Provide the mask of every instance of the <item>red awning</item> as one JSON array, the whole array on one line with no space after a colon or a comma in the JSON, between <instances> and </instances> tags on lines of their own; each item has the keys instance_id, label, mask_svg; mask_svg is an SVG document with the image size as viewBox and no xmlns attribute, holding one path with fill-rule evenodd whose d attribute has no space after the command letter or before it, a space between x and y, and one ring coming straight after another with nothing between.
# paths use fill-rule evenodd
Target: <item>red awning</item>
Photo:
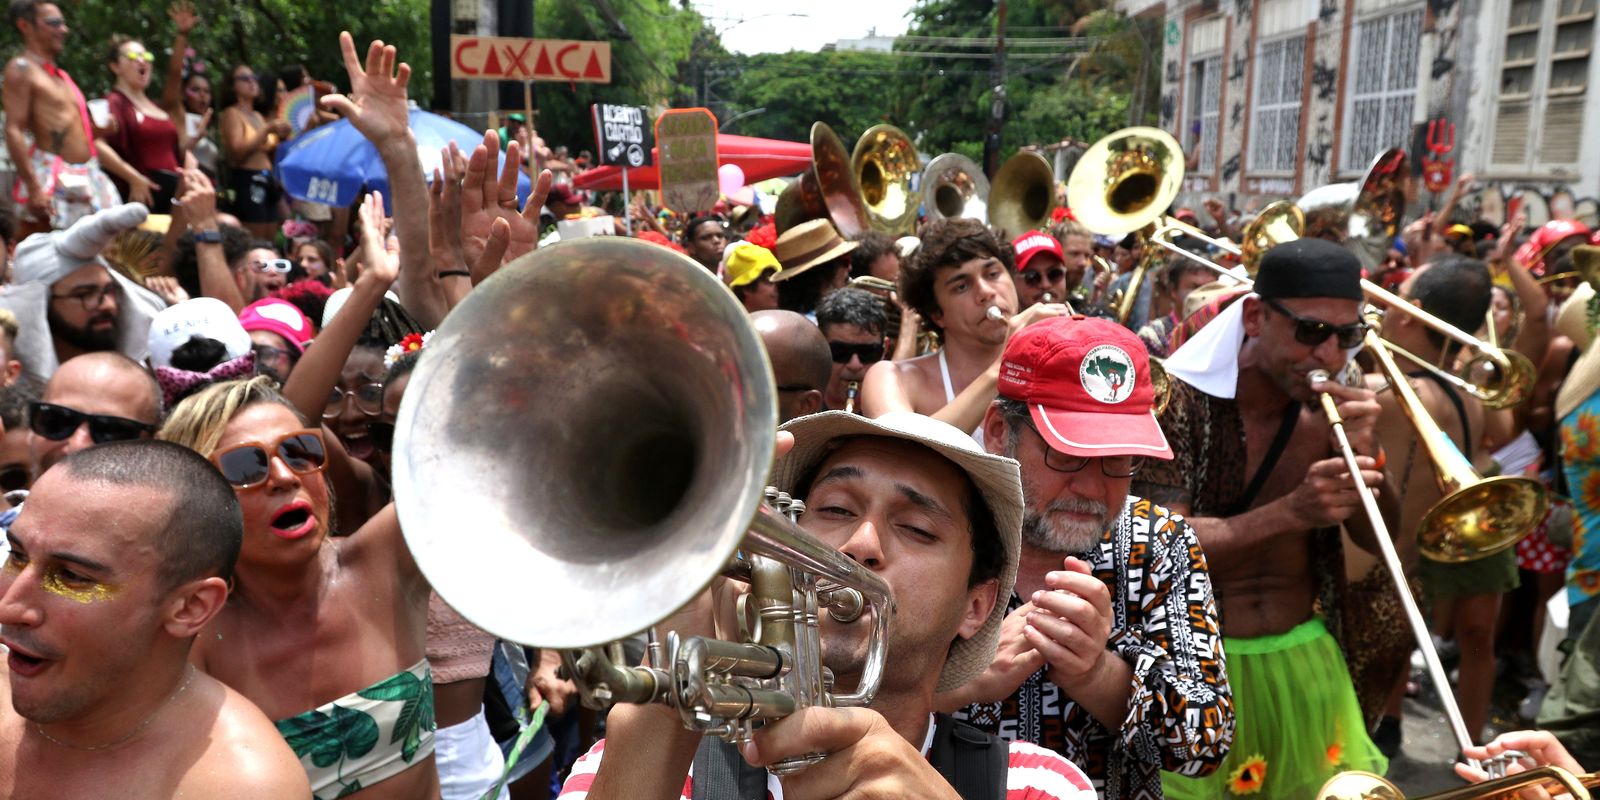
<instances>
[{"instance_id":1,"label":"red awning","mask_svg":"<svg viewBox=\"0 0 1600 800\"><path fill-rule=\"evenodd\" d=\"M778 177L797 175L811 166L812 156L810 144L718 133L719 164L738 164L744 172L747 184ZM622 187L621 168L613 166L602 166L580 173L573 178L574 187L581 190L620 191ZM652 165L629 170L629 187L634 190L659 189L659 172L656 165L657 153L652 148Z\"/></svg>"}]
</instances>

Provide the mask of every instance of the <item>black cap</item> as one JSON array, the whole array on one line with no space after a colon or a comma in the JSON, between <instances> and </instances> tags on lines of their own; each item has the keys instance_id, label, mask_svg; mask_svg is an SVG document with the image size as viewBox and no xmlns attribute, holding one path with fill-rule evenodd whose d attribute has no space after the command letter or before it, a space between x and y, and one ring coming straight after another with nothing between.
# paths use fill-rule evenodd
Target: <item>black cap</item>
<instances>
[{"instance_id":1,"label":"black cap","mask_svg":"<svg viewBox=\"0 0 1600 800\"><path fill-rule=\"evenodd\" d=\"M1255 293L1266 298L1340 298L1360 301L1365 298L1361 287L1362 267L1356 255L1343 246L1318 238L1301 238L1274 246L1262 257L1254 286Z\"/></svg>"}]
</instances>

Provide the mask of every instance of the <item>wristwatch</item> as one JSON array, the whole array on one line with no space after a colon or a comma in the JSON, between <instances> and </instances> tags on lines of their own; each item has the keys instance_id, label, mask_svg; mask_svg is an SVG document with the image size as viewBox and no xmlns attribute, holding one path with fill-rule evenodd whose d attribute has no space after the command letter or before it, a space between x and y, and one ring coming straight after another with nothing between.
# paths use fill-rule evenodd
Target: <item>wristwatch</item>
<instances>
[{"instance_id":1,"label":"wristwatch","mask_svg":"<svg viewBox=\"0 0 1600 800\"><path fill-rule=\"evenodd\" d=\"M222 236L220 230L215 229L206 231L196 231L194 241L198 244L220 244L222 241Z\"/></svg>"}]
</instances>

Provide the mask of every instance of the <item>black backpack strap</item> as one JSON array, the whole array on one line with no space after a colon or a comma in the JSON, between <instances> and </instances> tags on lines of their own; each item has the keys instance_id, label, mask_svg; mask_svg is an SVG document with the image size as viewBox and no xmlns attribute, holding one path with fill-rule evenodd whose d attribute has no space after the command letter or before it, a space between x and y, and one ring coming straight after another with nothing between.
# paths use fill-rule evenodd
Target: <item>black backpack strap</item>
<instances>
[{"instance_id":1,"label":"black backpack strap","mask_svg":"<svg viewBox=\"0 0 1600 800\"><path fill-rule=\"evenodd\" d=\"M692 800L764 800L767 795L767 770L749 765L736 747L714 736L704 736L701 741L693 763L692 788Z\"/></svg>"},{"instance_id":2,"label":"black backpack strap","mask_svg":"<svg viewBox=\"0 0 1600 800\"><path fill-rule=\"evenodd\" d=\"M1003 800L1006 796L1009 761L1009 742L944 714L936 714L934 739L928 755L929 762L945 778L964 800Z\"/></svg>"}]
</instances>

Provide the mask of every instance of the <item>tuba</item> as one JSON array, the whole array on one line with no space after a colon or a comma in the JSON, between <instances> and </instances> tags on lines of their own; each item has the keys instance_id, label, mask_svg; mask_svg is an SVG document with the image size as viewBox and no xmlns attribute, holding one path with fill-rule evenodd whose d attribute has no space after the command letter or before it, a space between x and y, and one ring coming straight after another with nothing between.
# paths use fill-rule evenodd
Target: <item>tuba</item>
<instances>
[{"instance_id":1,"label":"tuba","mask_svg":"<svg viewBox=\"0 0 1600 800\"><path fill-rule=\"evenodd\" d=\"M988 216L987 201L990 191L990 183L977 163L965 156L957 153L946 153L933 159L924 171L921 180L923 204L930 219L949 218L967 218L986 220Z\"/></svg>"},{"instance_id":2,"label":"tuba","mask_svg":"<svg viewBox=\"0 0 1600 800\"><path fill-rule=\"evenodd\" d=\"M851 157L851 169L872 229L893 235L910 234L915 228L919 198L912 188L913 181L920 170L919 156L909 136L893 125L881 124L868 129L857 142Z\"/></svg>"},{"instance_id":3,"label":"tuba","mask_svg":"<svg viewBox=\"0 0 1600 800\"><path fill-rule=\"evenodd\" d=\"M827 124L819 121L813 124L810 137L813 153L812 167L780 195L774 214L776 230L781 233L807 220L827 217L843 238L850 239L869 229L868 211L862 201L852 168L851 157L838 136Z\"/></svg>"},{"instance_id":4,"label":"tuba","mask_svg":"<svg viewBox=\"0 0 1600 800\"><path fill-rule=\"evenodd\" d=\"M1371 270L1382 263L1391 244L1400 231L1407 202L1412 190L1412 178L1408 159L1403 149L1393 148L1377 156L1361 181L1326 185L1305 193L1297 203L1304 215L1304 236L1324 238L1343 244L1356 254L1365 269Z\"/></svg>"},{"instance_id":5,"label":"tuba","mask_svg":"<svg viewBox=\"0 0 1600 800\"><path fill-rule=\"evenodd\" d=\"M499 270L464 299L433 336L437 347L419 362L396 421L394 481L402 533L419 567L441 598L479 627L509 641L559 650L587 704L663 703L677 710L689 728L737 742L749 738L753 720L782 716L809 705L866 705L881 680L892 600L882 580L794 525L801 505L763 489L775 448L776 388L762 344L741 306L715 276L680 254L633 239L603 236L544 247ZM697 596L720 574L750 582L744 641L655 634L655 623ZM820 660L819 614L847 621L867 608L875 614L862 682L851 693L836 693ZM624 666L617 640L648 629L650 665ZM518 603L506 603L505 587L518 587Z\"/></svg>"},{"instance_id":6,"label":"tuba","mask_svg":"<svg viewBox=\"0 0 1600 800\"><path fill-rule=\"evenodd\" d=\"M1080 221L1092 231L1112 236L1146 229L1145 238L1150 239L1157 231L1153 227L1176 198L1181 187L1184 170L1181 149L1176 140L1160 129L1135 127L1114 132L1091 145L1079 159L1067 182L1068 205ZM1118 321L1125 325L1130 318L1147 273L1155 259L1155 248L1148 246L1121 295L1113 300Z\"/></svg>"},{"instance_id":7,"label":"tuba","mask_svg":"<svg viewBox=\"0 0 1600 800\"><path fill-rule=\"evenodd\" d=\"M994 176L987 200L987 219L991 226L1005 233L1006 238L1016 237L1026 231L1044 228L1050 223L1051 212L1056 206L1053 168L1043 156L1031 151L1020 151L1004 162Z\"/></svg>"}]
</instances>

